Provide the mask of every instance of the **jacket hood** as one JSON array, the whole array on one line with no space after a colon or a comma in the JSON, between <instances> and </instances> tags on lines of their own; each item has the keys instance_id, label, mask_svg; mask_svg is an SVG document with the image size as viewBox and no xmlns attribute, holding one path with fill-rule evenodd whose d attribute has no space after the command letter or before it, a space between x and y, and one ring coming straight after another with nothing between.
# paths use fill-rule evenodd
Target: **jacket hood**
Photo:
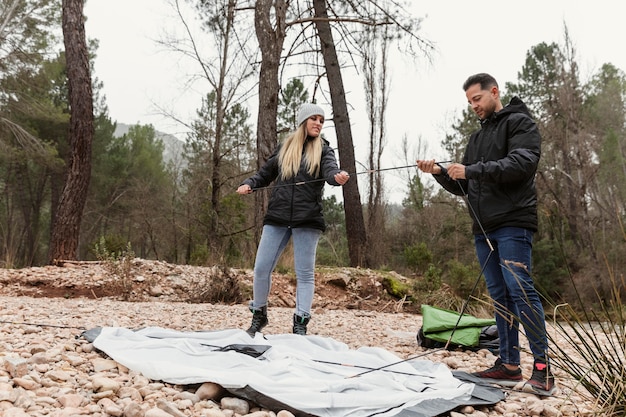
<instances>
[{"instance_id":1,"label":"jacket hood","mask_svg":"<svg viewBox=\"0 0 626 417\"><path fill-rule=\"evenodd\" d=\"M510 101L508 105L504 107L501 111L497 113L498 116L512 113L523 113L531 117L532 117L529 109L525 103L518 97L514 96Z\"/></svg>"},{"instance_id":2,"label":"jacket hood","mask_svg":"<svg viewBox=\"0 0 626 417\"><path fill-rule=\"evenodd\" d=\"M514 113L521 113L525 114L530 117L532 117L530 111L524 102L518 97L514 96L510 101L503 109L498 112L494 113L489 117L481 122L481 125L489 121L494 121L506 115Z\"/></svg>"}]
</instances>

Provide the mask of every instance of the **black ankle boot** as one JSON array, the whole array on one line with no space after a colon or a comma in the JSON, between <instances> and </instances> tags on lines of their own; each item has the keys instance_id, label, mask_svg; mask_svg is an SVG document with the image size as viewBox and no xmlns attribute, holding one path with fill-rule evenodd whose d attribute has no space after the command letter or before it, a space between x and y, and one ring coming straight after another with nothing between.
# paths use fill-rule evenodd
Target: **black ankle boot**
<instances>
[{"instance_id":1,"label":"black ankle boot","mask_svg":"<svg viewBox=\"0 0 626 417\"><path fill-rule=\"evenodd\" d=\"M250 310L253 314L251 325L246 332L252 337L254 337L256 333L261 331L268 323L267 312L267 307L265 306L260 309L255 309L251 307Z\"/></svg>"},{"instance_id":2,"label":"black ankle boot","mask_svg":"<svg viewBox=\"0 0 626 417\"><path fill-rule=\"evenodd\" d=\"M299 316L295 314L294 313L293 320L293 333L299 335L306 335L307 330L307 326L310 319L310 316L304 317L306 316Z\"/></svg>"}]
</instances>

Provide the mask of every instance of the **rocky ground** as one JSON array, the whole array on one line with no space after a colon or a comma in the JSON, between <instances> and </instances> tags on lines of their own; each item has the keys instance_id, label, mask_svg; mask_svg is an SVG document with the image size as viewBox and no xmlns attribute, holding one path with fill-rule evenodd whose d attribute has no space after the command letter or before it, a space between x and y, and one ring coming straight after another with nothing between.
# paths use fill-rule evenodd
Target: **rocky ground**
<instances>
[{"instance_id":1,"label":"rocky ground","mask_svg":"<svg viewBox=\"0 0 626 417\"><path fill-rule=\"evenodd\" d=\"M135 259L125 263L63 263L57 266L0 271L0 415L7 417L34 416L66 417L88 415L98 416L155 417L187 416L230 417L238 416L259 417L270 416L287 417L292 414L283 410L264 410L249 402L230 396L211 384L190 387L176 386L148 380L105 357L80 335L83 330L101 326L119 326L131 328L157 326L186 331L247 328L251 316L246 306L252 280L251 271L173 265L161 262ZM415 336L421 325L421 317L414 306L388 296L379 276L371 271L345 268L318 272L317 291L309 333L336 339L351 347L374 346L385 348L403 358L425 355L425 359L444 363L451 369L471 372L492 364L495 359L488 351L427 351L417 345ZM452 412L451 416L573 416L592 414L593 406L578 394L568 389L564 377L559 379L561 388L555 397L543 398L513 390L507 392L506 400L494 406L477 409L466 407ZM264 331L271 334L290 332L295 290L294 279L288 275L275 274L270 300L269 324ZM523 362L526 377L533 360L525 354ZM207 301L222 298L222 303Z\"/></svg>"}]
</instances>

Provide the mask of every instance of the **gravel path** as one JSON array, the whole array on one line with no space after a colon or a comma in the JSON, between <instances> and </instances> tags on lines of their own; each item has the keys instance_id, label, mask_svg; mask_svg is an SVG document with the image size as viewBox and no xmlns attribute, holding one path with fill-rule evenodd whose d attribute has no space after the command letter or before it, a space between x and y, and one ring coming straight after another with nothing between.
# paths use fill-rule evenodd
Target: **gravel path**
<instances>
[{"instance_id":1,"label":"gravel path","mask_svg":"<svg viewBox=\"0 0 626 417\"><path fill-rule=\"evenodd\" d=\"M148 380L106 358L80 335L82 330L100 326L118 326L132 328L155 326L187 331L247 328L251 315L244 304L234 305L193 304L172 302L125 302L108 299L77 299L0 296L0 415L7 417L36 416L67 417L87 415L98 416L157 417L186 416L231 417L245 415L251 417L275 416L288 417L291 413L279 410L263 410L240 399L216 396L215 391L220 389L206 384L200 387L180 387ZM309 324L309 333L335 338L353 348L369 345L383 347L405 359L424 352L416 343L415 336L421 324L421 316L407 313L382 313L358 310L317 310ZM452 412L451 416L571 416L588 414L591 407L579 397L562 389L558 396L543 399L527 394L510 392L506 400L492 407L477 409L469 407ZM494 359L488 352L456 352L438 351L427 355L426 359L445 363L452 369L474 371L492 363ZM265 332L272 334L290 332L292 308L272 308L269 313L270 323ZM531 358L524 357L524 369L530 369Z\"/></svg>"}]
</instances>

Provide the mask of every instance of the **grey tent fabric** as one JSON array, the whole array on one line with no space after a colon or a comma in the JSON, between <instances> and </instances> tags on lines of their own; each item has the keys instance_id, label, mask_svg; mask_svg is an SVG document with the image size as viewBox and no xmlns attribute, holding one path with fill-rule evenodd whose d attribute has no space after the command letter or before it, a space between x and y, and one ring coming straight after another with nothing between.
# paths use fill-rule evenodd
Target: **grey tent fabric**
<instances>
[{"instance_id":1,"label":"grey tent fabric","mask_svg":"<svg viewBox=\"0 0 626 417\"><path fill-rule=\"evenodd\" d=\"M505 397L500 389L479 386L455 377L445 365L425 360L414 360L397 363L402 359L385 349L374 347L364 347L355 350L336 340L313 335L304 337L290 334L249 337L245 331L237 329L200 332L182 332L154 327L135 330L113 327L103 327L85 333L85 337L92 339L94 346L121 364L151 379L181 385L215 382L236 395L249 399L262 406L273 410L286 409L299 416L347 417L385 416L426 417L435 416L463 405L498 403ZM386 368L359 375L363 370Z\"/></svg>"}]
</instances>

